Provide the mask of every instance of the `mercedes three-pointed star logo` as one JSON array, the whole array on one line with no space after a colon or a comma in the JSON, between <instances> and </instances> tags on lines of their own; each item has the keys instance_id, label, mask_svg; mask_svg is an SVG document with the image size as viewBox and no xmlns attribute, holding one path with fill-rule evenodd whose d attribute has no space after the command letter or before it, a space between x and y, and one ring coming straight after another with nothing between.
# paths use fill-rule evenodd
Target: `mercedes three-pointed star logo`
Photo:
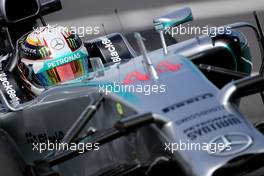
<instances>
[{"instance_id":1,"label":"mercedes three-pointed star logo","mask_svg":"<svg viewBox=\"0 0 264 176\"><path fill-rule=\"evenodd\" d=\"M55 38L51 40L51 47L56 50L59 50L63 48L65 44L63 40L59 38Z\"/></svg>"},{"instance_id":2,"label":"mercedes three-pointed star logo","mask_svg":"<svg viewBox=\"0 0 264 176\"><path fill-rule=\"evenodd\" d=\"M216 148L216 149L213 153L209 148L207 152L212 155L217 156L228 156L236 154L244 151L250 147L251 146L253 142L252 138L248 135L243 133L233 132L235 133L230 133L223 135L221 135L217 137L210 141L209 145L211 146L213 144L218 144L222 143L224 145L222 145L223 147Z\"/></svg>"}]
</instances>

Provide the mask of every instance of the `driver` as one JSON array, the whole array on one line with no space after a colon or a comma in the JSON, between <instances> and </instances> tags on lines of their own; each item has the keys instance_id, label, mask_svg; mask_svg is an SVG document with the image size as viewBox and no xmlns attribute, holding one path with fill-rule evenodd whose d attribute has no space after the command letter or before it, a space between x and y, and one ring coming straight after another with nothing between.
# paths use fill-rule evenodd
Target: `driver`
<instances>
[{"instance_id":1,"label":"driver","mask_svg":"<svg viewBox=\"0 0 264 176\"><path fill-rule=\"evenodd\" d=\"M81 80L87 77L89 72L88 67L88 54L86 48L81 40L78 35L70 32L67 28L60 26L46 26L42 27L39 27L31 32L32 33L27 34L20 39L17 44L18 54L18 59L17 66L21 80L22 80L23 88L30 97L34 97L38 95L47 88L54 85L76 81Z\"/></svg>"}]
</instances>

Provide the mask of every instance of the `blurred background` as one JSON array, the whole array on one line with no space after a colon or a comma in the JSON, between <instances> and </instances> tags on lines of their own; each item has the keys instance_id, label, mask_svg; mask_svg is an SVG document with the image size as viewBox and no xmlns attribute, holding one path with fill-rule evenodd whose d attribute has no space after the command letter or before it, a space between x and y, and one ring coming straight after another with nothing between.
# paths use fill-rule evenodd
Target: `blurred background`
<instances>
[{"instance_id":1,"label":"blurred background","mask_svg":"<svg viewBox=\"0 0 264 176\"><path fill-rule=\"evenodd\" d=\"M88 40L107 34L114 32L119 32L125 34L134 47L136 48L135 42L131 33L136 31L141 33L147 40L147 50L153 50L161 47L158 35L153 29L152 23L153 18L184 7L190 7L192 10L194 18L193 22L189 23L190 26L198 26L202 27L207 25L214 26L219 26L241 21L249 22L255 24L252 12L255 10L258 12L263 29L264 29L264 0L73 0L61 0L63 8L63 10L56 12L45 17L45 18L49 24L56 24L79 28L87 27L86 28L89 34L82 36L83 40ZM252 122L257 122L264 121L264 108L259 95L253 95L242 99L240 109ZM251 48L254 66L253 73L258 72L261 58L257 42L255 37L252 31L245 29L243 31L246 35ZM192 35L178 35L173 39L169 39L170 44L171 43L179 42L195 36ZM95 27L99 28L99 34L95 34Z\"/></svg>"}]
</instances>

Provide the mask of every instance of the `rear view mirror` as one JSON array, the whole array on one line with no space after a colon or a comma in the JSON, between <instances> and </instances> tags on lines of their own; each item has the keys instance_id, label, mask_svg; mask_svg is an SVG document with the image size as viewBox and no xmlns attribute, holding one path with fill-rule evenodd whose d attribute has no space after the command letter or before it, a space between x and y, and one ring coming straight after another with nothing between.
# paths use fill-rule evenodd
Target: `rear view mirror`
<instances>
[{"instance_id":1,"label":"rear view mirror","mask_svg":"<svg viewBox=\"0 0 264 176\"><path fill-rule=\"evenodd\" d=\"M41 11L41 8L39 0L1 0L0 5L0 13L1 21L8 24L16 23L27 19L32 18L38 17Z\"/></svg>"},{"instance_id":2,"label":"rear view mirror","mask_svg":"<svg viewBox=\"0 0 264 176\"><path fill-rule=\"evenodd\" d=\"M192 12L190 8L185 8L183 9L182 9L175 11L163 16L161 16L153 20L154 26L156 30L161 31L159 30L163 31L171 27L172 27L188 22L193 20Z\"/></svg>"},{"instance_id":3,"label":"rear view mirror","mask_svg":"<svg viewBox=\"0 0 264 176\"><path fill-rule=\"evenodd\" d=\"M170 13L166 15L159 17L153 20L154 26L156 30L160 35L161 42L164 52L165 55L169 54L168 53L166 42L164 36L164 32L172 27L188 22L193 20L192 12L190 8L184 8Z\"/></svg>"}]
</instances>

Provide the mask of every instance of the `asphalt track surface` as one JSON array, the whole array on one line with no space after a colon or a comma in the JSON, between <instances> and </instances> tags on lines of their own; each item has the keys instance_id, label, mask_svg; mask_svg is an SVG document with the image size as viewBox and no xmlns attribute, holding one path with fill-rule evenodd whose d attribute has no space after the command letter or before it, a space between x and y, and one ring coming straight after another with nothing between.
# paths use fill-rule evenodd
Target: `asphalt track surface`
<instances>
[{"instance_id":1,"label":"asphalt track surface","mask_svg":"<svg viewBox=\"0 0 264 176\"><path fill-rule=\"evenodd\" d=\"M162 13L166 13L166 9L172 10L174 8L179 8L188 6L192 8L195 20L191 24L195 26L203 26L209 24L212 26L218 26L240 21L245 21L255 24L253 16L251 12L254 10L258 10L261 22L264 30L264 5L263 0L252 0L248 1L244 0L231 0L227 1L223 0L215 0L211 1L207 0L184 0L133 0L98 0L94 1L88 0L61 0L63 5L64 10L45 17L50 24L59 24L69 26L81 26L85 25L100 26L104 25L103 33L95 36L91 35L85 36L83 40L91 39L107 33L116 32L129 33L133 31L139 31L147 40L147 47L150 51L160 47L159 39L152 29L151 25L153 17L158 16ZM254 95L243 98L241 101L240 110L248 119L254 123L264 121L264 106L259 95ZM243 30L247 37L252 50L253 62L254 66L252 71L257 73L260 65L260 54L256 40L252 32L248 30ZM194 36L190 35L188 36L177 36L175 40L181 41ZM264 169L262 169L253 174L249 176L264 176ZM119 10L119 16L113 13L115 9ZM130 35L129 38L133 45L133 40Z\"/></svg>"}]
</instances>

